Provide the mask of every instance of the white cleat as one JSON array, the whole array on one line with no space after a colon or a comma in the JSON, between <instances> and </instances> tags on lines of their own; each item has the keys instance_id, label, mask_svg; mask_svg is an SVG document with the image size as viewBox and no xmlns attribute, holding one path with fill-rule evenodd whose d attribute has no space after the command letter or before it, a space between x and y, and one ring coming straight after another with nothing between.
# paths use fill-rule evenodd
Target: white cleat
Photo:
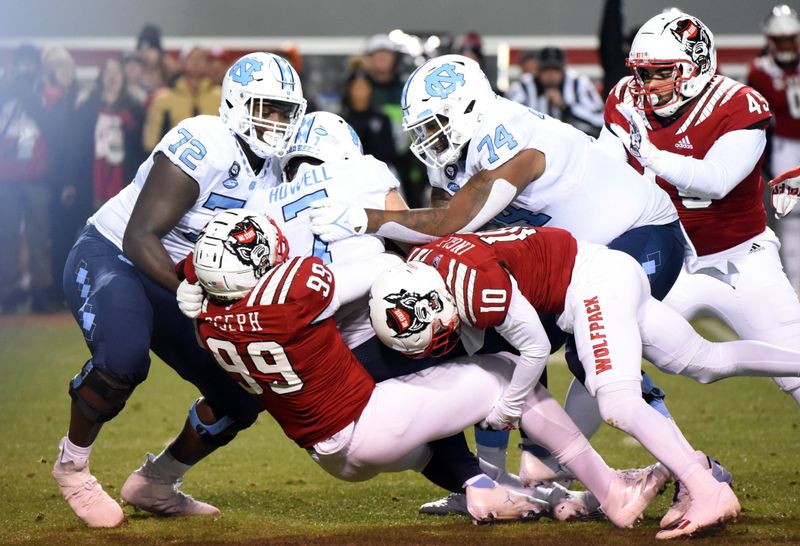
<instances>
[{"instance_id":1,"label":"white cleat","mask_svg":"<svg viewBox=\"0 0 800 546\"><path fill-rule=\"evenodd\" d=\"M550 507L549 503L534 498L529 496L516 493L495 482L493 488L483 488L471 486L466 487L466 496L467 508L475 524L489 523L493 521L506 521L535 519L549 511Z\"/></svg>"},{"instance_id":2,"label":"white cleat","mask_svg":"<svg viewBox=\"0 0 800 546\"><path fill-rule=\"evenodd\" d=\"M525 486L531 487L543 482L557 481L562 482L571 481L575 479L573 475L565 468L551 455L543 459L537 457L528 451L522 450L520 461L519 478Z\"/></svg>"},{"instance_id":3,"label":"white cleat","mask_svg":"<svg viewBox=\"0 0 800 546\"><path fill-rule=\"evenodd\" d=\"M690 508L691 500L687 488L682 485L679 481L675 481L675 491L671 505L666 513L662 518L660 522L660 528L665 529L672 526L676 522L681 519ZM725 483L732 487L734 486L733 478L729 471L722 466L719 462L707 456L701 452L696 452L696 455L717 481Z\"/></svg>"},{"instance_id":4,"label":"white cleat","mask_svg":"<svg viewBox=\"0 0 800 546\"><path fill-rule=\"evenodd\" d=\"M592 493L588 491L568 491L567 495L554 505L552 512L552 517L558 521L567 521L576 520L580 521L600 519L606 518L600 510L600 503Z\"/></svg>"},{"instance_id":5,"label":"white cleat","mask_svg":"<svg viewBox=\"0 0 800 546\"><path fill-rule=\"evenodd\" d=\"M121 507L102 487L95 477L89 472L88 465L80 470L76 470L72 462L60 464L60 456L53 468L52 474L63 496L76 515L90 528L106 528L117 527L122 524L125 518Z\"/></svg>"},{"instance_id":6,"label":"white cleat","mask_svg":"<svg viewBox=\"0 0 800 546\"><path fill-rule=\"evenodd\" d=\"M635 523L642 518L644 511L656 496L663 491L664 487L671 477L670 473L661 463L656 463L638 473L627 471L617 472L617 478L611 482L606 500L600 508L612 523L621 528L632 528Z\"/></svg>"},{"instance_id":7,"label":"white cleat","mask_svg":"<svg viewBox=\"0 0 800 546\"><path fill-rule=\"evenodd\" d=\"M148 452L146 462L129 476L121 490L122 499L127 503L139 509L163 516L185 516L198 515L213 516L221 514L219 509L207 503L199 501L179 490L182 480L168 481L151 470L150 465L155 457Z\"/></svg>"},{"instance_id":8,"label":"white cleat","mask_svg":"<svg viewBox=\"0 0 800 546\"><path fill-rule=\"evenodd\" d=\"M656 539L663 539L686 538L722 525L736 518L741 510L740 503L728 483L719 482L712 491L705 490L692 501L688 510L683 516L669 527L660 531L656 535Z\"/></svg>"},{"instance_id":9,"label":"white cleat","mask_svg":"<svg viewBox=\"0 0 800 546\"><path fill-rule=\"evenodd\" d=\"M420 513L432 515L465 515L469 516L470 514L467 508L467 502L465 493L451 493L444 498L426 503L420 506L419 511Z\"/></svg>"}]
</instances>

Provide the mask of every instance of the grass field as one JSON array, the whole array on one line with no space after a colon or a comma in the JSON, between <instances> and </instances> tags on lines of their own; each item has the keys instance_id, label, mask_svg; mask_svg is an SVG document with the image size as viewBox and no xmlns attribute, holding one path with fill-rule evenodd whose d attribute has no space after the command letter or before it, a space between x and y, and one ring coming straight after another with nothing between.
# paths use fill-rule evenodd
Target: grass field
<instances>
[{"instance_id":1,"label":"grass field","mask_svg":"<svg viewBox=\"0 0 800 546\"><path fill-rule=\"evenodd\" d=\"M229 445L188 473L184 490L221 508L223 515L213 518L158 519L126 507L127 523L117 530L87 530L65 504L50 475L58 441L68 426L68 383L88 355L78 329L67 314L48 317L0 317L0 544L83 545L112 544L134 545L235 544L517 544L641 544L653 542L658 520L668 504L669 495L661 496L647 512L648 518L634 530L620 531L606 522L558 523L545 519L535 523L475 527L459 517L428 517L417 514L418 504L442 495L440 490L413 473L386 475L362 484L341 483L323 472L266 415ZM669 392L668 404L692 444L718 458L733 472L744 512L737 523L699 543L742 544L800 543L800 413L794 403L766 379L734 379L707 386L653 372L656 381ZM92 471L115 498L127 475L141 464L146 451L159 452L181 425L196 391L159 361L154 361L149 379L134 394L123 413L103 430L91 458ZM612 466L626 467L653 462L640 446L606 426L592 442ZM561 399L569 379L564 365L553 365L550 372L552 391ZM510 468L515 471L519 453L514 447L509 454ZM698 327L706 331L716 323L703 323Z\"/></svg>"}]
</instances>

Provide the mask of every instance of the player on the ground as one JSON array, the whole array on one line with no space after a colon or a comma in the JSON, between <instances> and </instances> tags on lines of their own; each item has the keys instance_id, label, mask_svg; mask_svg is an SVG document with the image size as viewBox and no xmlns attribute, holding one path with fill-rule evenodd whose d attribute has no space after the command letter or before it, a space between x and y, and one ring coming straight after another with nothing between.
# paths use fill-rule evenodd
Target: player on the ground
<instances>
[{"instance_id":1,"label":"player on the ground","mask_svg":"<svg viewBox=\"0 0 800 546\"><path fill-rule=\"evenodd\" d=\"M193 258L197 279L209 295L197 319L200 338L222 367L269 410L289 437L308 451L325 470L337 477L351 481L366 480L381 472L423 469L431 458L430 441L449 436L486 417L510 378L514 357L483 356L433 367L412 375L386 380L376 385L341 338L332 315L340 306L367 294L355 273L373 280L389 265L384 257L327 268L319 258L292 258L279 263L287 244L274 222L250 210L224 211L209 224L198 241ZM599 495L608 518L621 527L631 527L667 477L659 464L629 480L609 469L543 387L529 395L522 422L529 434L552 450ZM469 501L469 510L477 521L501 516L492 507L516 504L515 514L527 505L530 512L540 510L536 502L490 483L498 498L489 505ZM473 491L480 490L485 476L478 476L479 483L467 483L468 500Z\"/></svg>"},{"instance_id":2,"label":"player on the ground","mask_svg":"<svg viewBox=\"0 0 800 546\"><path fill-rule=\"evenodd\" d=\"M632 254L647 272L654 296L663 299L679 273L685 252L685 242L676 213L664 191L623 163L610 159L590 137L572 127L512 101L496 96L478 64L463 56L447 55L430 60L410 75L403 92L404 127L413 137L412 151L427 166L435 208L401 211L367 210L320 201L313 206L326 205L312 211L316 232L327 241L366 231L402 241L422 243L450 233L474 231L488 223L503 225L545 225L565 228L581 239L606 245ZM525 444L519 473L537 480L559 475L557 465L552 457L546 458L549 468L530 455L547 456L535 446ZM590 435L600 426L599 415L588 419L572 414L585 434ZM496 465L504 465L506 438L497 449L479 449L480 456L492 456ZM667 415L662 390L652 387L644 394ZM567 359L573 372L581 377L583 370L569 343ZM477 432L478 444L490 442L484 433Z\"/></svg>"},{"instance_id":3,"label":"player on the ground","mask_svg":"<svg viewBox=\"0 0 800 546\"><path fill-rule=\"evenodd\" d=\"M88 459L102 424L116 417L135 388L148 376L151 349L178 373L198 387L205 398L193 404L181 436L157 457L148 454L146 463L129 477L121 489L121 497L131 504L162 515L218 514L216 507L192 499L177 489L186 470L204 456L233 439L237 432L255 421L259 408L215 364L197 344L192 325L178 310L181 292L174 264L190 251L202 226L220 209L242 206L258 184L276 185L274 156L284 151L306 109L299 77L284 58L267 53L249 53L231 66L223 83L220 116L198 116L182 121L166 135L139 169L133 182L92 216L69 256L64 271L64 289L69 306L84 335L92 357L70 383L71 411L69 432L62 440L52 474L70 507L89 527L114 527L125 519L121 507L105 492L89 470Z\"/></svg>"},{"instance_id":4,"label":"player on the ground","mask_svg":"<svg viewBox=\"0 0 800 546\"><path fill-rule=\"evenodd\" d=\"M782 269L778 253L779 241L766 225L761 170L766 139L765 132L771 117L769 105L756 90L716 73L716 54L712 32L698 18L679 12L658 15L643 25L634 39L628 62L635 76L621 80L606 99L606 125L599 139L609 150L652 178L670 194L697 255L689 259L665 302L688 318L708 312L725 321L740 338L758 340L793 349L800 349L800 301ZM678 488L673 506L662 521L662 525L672 524L689 503ZM800 378L775 378L781 389L800 403Z\"/></svg>"},{"instance_id":5,"label":"player on the ground","mask_svg":"<svg viewBox=\"0 0 800 546\"><path fill-rule=\"evenodd\" d=\"M777 5L763 23L763 30L767 40L767 52L753 61L749 68L747 83L760 93L768 102L773 115L773 125L770 137L769 171L774 177L800 163L800 18L795 10L786 5ZM781 246L780 251L787 276L795 289L800 288L800 213L791 214L784 212L785 218L777 225Z\"/></svg>"},{"instance_id":6,"label":"player on the ground","mask_svg":"<svg viewBox=\"0 0 800 546\"><path fill-rule=\"evenodd\" d=\"M737 515L740 507L729 486L714 479L704 468L705 456L691 448L673 421L646 404L640 394L642 348L647 359L671 374L703 370L707 382L736 373L800 375L800 353L757 342L745 341L716 344L704 340L672 309L650 297L649 286L642 271L628 255L596 245L576 241L567 231L545 228L515 227L471 234L455 235L413 250L407 264L385 272L372 287L370 304L373 327L385 344L410 354L426 354L432 350L444 351L462 324L469 329L495 327L521 354L510 383L485 422L495 430L516 426L527 396L544 369L550 347L538 314L558 314L558 326L575 335L577 349L586 370L586 386L597 399L603 420L633 436L684 483L693 501L685 517L672 527L658 534L658 538L672 538L691 534Z\"/></svg>"}]
</instances>

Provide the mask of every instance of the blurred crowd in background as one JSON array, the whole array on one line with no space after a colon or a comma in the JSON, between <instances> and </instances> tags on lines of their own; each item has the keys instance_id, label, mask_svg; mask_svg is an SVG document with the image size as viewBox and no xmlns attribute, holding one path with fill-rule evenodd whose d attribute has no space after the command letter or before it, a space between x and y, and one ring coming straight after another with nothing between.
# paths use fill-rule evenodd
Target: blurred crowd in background
<instances>
[{"instance_id":1,"label":"blurred crowd in background","mask_svg":"<svg viewBox=\"0 0 800 546\"><path fill-rule=\"evenodd\" d=\"M193 47L174 54L163 49L161 29L150 23L139 32L134 49L106 59L93 81L78 79L74 57L65 47L22 44L14 50L0 80L0 244L6 255L0 262L0 313L25 311L46 312L62 309L61 278L64 261L77 234L89 216L133 179L135 172L164 134L184 118L204 114L218 114L221 81L229 65L243 52ZM486 60L481 36L474 31L454 38L445 35L415 36L415 48L408 47L409 34L368 36L363 54L345 60L346 70L337 72L339 81L320 83L320 75L304 71L303 59L294 47L281 52L302 76L310 112L322 108L340 113L359 134L365 151L390 165L400 179L406 199L412 207L427 206L428 185L423 167L414 160L401 127L400 99L406 76L427 57L445 53L460 53L476 59L491 77L497 68ZM594 82L569 66L564 50L554 46L520 53L517 59L518 75L504 95L597 136L603 124L604 91L629 72L624 65L632 32L624 33L618 1L608 0L601 26L599 53L604 79Z\"/></svg>"}]
</instances>

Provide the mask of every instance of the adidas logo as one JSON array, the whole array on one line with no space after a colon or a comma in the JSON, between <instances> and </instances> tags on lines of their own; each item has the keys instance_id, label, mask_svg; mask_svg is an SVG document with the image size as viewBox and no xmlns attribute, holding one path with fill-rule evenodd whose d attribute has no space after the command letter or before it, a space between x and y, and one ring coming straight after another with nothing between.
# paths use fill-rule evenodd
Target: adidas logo
<instances>
[{"instance_id":1,"label":"adidas logo","mask_svg":"<svg viewBox=\"0 0 800 546\"><path fill-rule=\"evenodd\" d=\"M689 149L693 149L693 146L690 141L688 137L689 136L685 136L675 144L675 148Z\"/></svg>"},{"instance_id":2,"label":"adidas logo","mask_svg":"<svg viewBox=\"0 0 800 546\"><path fill-rule=\"evenodd\" d=\"M758 252L764 250L764 247L760 245L757 243L752 243L752 245L748 253L750 254Z\"/></svg>"}]
</instances>

